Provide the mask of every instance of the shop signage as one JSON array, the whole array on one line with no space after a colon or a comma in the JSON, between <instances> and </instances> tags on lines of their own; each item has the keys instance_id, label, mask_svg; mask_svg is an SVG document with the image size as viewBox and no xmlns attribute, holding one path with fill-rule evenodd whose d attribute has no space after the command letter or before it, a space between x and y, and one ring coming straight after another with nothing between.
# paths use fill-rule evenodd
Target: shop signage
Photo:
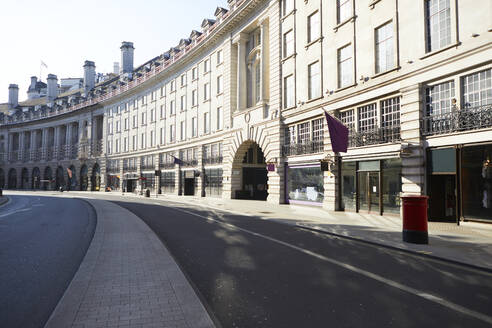
<instances>
[{"instance_id":1,"label":"shop signage","mask_svg":"<svg viewBox=\"0 0 492 328\"><path fill-rule=\"evenodd\" d=\"M194 171L190 170L191 171L185 171L185 178L194 178L195 176Z\"/></svg>"},{"instance_id":2,"label":"shop signage","mask_svg":"<svg viewBox=\"0 0 492 328\"><path fill-rule=\"evenodd\" d=\"M275 171L275 164L273 163L268 163L267 166L267 171L271 172Z\"/></svg>"}]
</instances>

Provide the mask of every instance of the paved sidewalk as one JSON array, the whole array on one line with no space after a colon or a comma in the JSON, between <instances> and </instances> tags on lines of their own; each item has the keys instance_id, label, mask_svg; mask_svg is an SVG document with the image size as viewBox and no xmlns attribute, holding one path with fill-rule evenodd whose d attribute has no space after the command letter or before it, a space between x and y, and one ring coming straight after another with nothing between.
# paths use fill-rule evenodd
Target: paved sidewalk
<instances>
[{"instance_id":1,"label":"paved sidewalk","mask_svg":"<svg viewBox=\"0 0 492 328\"><path fill-rule=\"evenodd\" d=\"M163 244L144 222L130 212L110 202L102 200L87 200L95 207L97 214L97 226L93 240L83 261L73 280L53 313L45 327L49 328L56 327L146 327L199 328L214 327L212 321L187 280ZM77 195L63 193L65 197L72 197Z\"/></svg>"}]
</instances>

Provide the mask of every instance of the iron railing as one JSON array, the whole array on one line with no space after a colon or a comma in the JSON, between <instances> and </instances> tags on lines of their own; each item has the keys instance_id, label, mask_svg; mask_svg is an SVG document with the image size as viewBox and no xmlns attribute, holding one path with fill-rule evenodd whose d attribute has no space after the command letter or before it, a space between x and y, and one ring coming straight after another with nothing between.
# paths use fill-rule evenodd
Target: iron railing
<instances>
[{"instance_id":1,"label":"iron railing","mask_svg":"<svg viewBox=\"0 0 492 328\"><path fill-rule=\"evenodd\" d=\"M155 165L152 163L148 164L148 163L144 164L141 164L141 169L144 170L155 170Z\"/></svg>"},{"instance_id":2,"label":"iron railing","mask_svg":"<svg viewBox=\"0 0 492 328\"><path fill-rule=\"evenodd\" d=\"M397 142L401 141L400 126L394 126L387 127L381 127L363 131L350 131L349 134L348 147L359 147L363 146L380 144Z\"/></svg>"},{"instance_id":3,"label":"iron railing","mask_svg":"<svg viewBox=\"0 0 492 328\"><path fill-rule=\"evenodd\" d=\"M9 157L9 161L12 162L17 162L19 159L19 151L11 151L9 155L10 155Z\"/></svg>"},{"instance_id":4,"label":"iron railing","mask_svg":"<svg viewBox=\"0 0 492 328\"><path fill-rule=\"evenodd\" d=\"M434 115L430 115L423 118L421 127L423 136L436 135L462 131L472 130L492 127L492 104L470 108L464 108L447 113L445 113Z\"/></svg>"},{"instance_id":5,"label":"iron railing","mask_svg":"<svg viewBox=\"0 0 492 328\"><path fill-rule=\"evenodd\" d=\"M76 159L78 154L79 146L79 144L77 143L75 144L70 145L69 152L69 158L72 159Z\"/></svg>"},{"instance_id":6,"label":"iron railing","mask_svg":"<svg viewBox=\"0 0 492 328\"><path fill-rule=\"evenodd\" d=\"M203 164L219 164L223 162L223 157L221 156L217 156L215 157L203 158Z\"/></svg>"},{"instance_id":7,"label":"iron railing","mask_svg":"<svg viewBox=\"0 0 492 328\"><path fill-rule=\"evenodd\" d=\"M106 173L119 173L120 171L119 167L107 167L106 171L108 172Z\"/></svg>"},{"instance_id":8,"label":"iron railing","mask_svg":"<svg viewBox=\"0 0 492 328\"><path fill-rule=\"evenodd\" d=\"M101 156L102 154L102 140L98 140L93 143L93 149L92 153L93 157Z\"/></svg>"},{"instance_id":9,"label":"iron railing","mask_svg":"<svg viewBox=\"0 0 492 328\"><path fill-rule=\"evenodd\" d=\"M174 162L167 162L165 163L161 163L159 164L159 168L164 169L170 169L175 167L175 166Z\"/></svg>"},{"instance_id":10,"label":"iron railing","mask_svg":"<svg viewBox=\"0 0 492 328\"><path fill-rule=\"evenodd\" d=\"M194 167L198 165L198 161L195 159L190 160L184 161L183 159L183 164L180 166L185 167Z\"/></svg>"},{"instance_id":11,"label":"iron railing","mask_svg":"<svg viewBox=\"0 0 492 328\"><path fill-rule=\"evenodd\" d=\"M302 143L298 143L285 145L282 146L282 150L283 156L301 155L305 154L318 153L323 152L324 148L324 143L321 139L316 141L310 141Z\"/></svg>"},{"instance_id":12,"label":"iron railing","mask_svg":"<svg viewBox=\"0 0 492 328\"><path fill-rule=\"evenodd\" d=\"M47 161L51 161L53 159L54 155L54 147L48 147L46 150L45 156L45 160Z\"/></svg>"}]
</instances>

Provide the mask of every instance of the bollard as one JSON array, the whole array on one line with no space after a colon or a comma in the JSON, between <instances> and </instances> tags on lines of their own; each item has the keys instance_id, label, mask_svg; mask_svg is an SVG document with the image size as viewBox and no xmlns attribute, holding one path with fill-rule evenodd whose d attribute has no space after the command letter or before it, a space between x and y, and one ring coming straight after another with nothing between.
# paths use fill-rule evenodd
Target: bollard
<instances>
[{"instance_id":1,"label":"bollard","mask_svg":"<svg viewBox=\"0 0 492 328\"><path fill-rule=\"evenodd\" d=\"M403 224L403 241L418 244L428 244L427 206L428 196L402 196L403 206L402 210Z\"/></svg>"}]
</instances>

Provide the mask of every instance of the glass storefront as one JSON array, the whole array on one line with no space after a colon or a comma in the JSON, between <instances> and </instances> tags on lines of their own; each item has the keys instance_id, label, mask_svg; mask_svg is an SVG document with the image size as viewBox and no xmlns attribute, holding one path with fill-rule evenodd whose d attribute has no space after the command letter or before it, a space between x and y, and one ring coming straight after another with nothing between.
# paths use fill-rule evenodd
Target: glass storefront
<instances>
[{"instance_id":1,"label":"glass storefront","mask_svg":"<svg viewBox=\"0 0 492 328\"><path fill-rule=\"evenodd\" d=\"M324 197L324 183L323 172L322 172L319 164L315 165L303 166L288 166L287 189L287 195L289 203L322 204Z\"/></svg>"},{"instance_id":2,"label":"glass storefront","mask_svg":"<svg viewBox=\"0 0 492 328\"><path fill-rule=\"evenodd\" d=\"M341 207L346 210L363 211L373 213L400 213L401 173L401 159L394 159L352 162L342 162L341 171Z\"/></svg>"},{"instance_id":3,"label":"glass storefront","mask_svg":"<svg viewBox=\"0 0 492 328\"><path fill-rule=\"evenodd\" d=\"M205 197L222 197L222 189L223 171L220 167L216 169L205 169L204 183L205 193Z\"/></svg>"},{"instance_id":4,"label":"glass storefront","mask_svg":"<svg viewBox=\"0 0 492 328\"><path fill-rule=\"evenodd\" d=\"M120 185L120 179L118 176L114 175L108 175L107 178L107 187L111 188L109 189L111 190L115 190L119 189Z\"/></svg>"},{"instance_id":5,"label":"glass storefront","mask_svg":"<svg viewBox=\"0 0 492 328\"><path fill-rule=\"evenodd\" d=\"M161 192L164 193L174 193L175 189L175 172L173 171L165 171L161 172Z\"/></svg>"},{"instance_id":6,"label":"glass storefront","mask_svg":"<svg viewBox=\"0 0 492 328\"><path fill-rule=\"evenodd\" d=\"M142 173L142 182L141 180L143 190L149 189L151 192L155 192L155 173L153 172L151 173Z\"/></svg>"},{"instance_id":7,"label":"glass storefront","mask_svg":"<svg viewBox=\"0 0 492 328\"><path fill-rule=\"evenodd\" d=\"M464 147L462 150L462 175L461 179L462 183L462 199L463 217L472 219L492 220L492 144L487 145L481 145Z\"/></svg>"}]
</instances>

